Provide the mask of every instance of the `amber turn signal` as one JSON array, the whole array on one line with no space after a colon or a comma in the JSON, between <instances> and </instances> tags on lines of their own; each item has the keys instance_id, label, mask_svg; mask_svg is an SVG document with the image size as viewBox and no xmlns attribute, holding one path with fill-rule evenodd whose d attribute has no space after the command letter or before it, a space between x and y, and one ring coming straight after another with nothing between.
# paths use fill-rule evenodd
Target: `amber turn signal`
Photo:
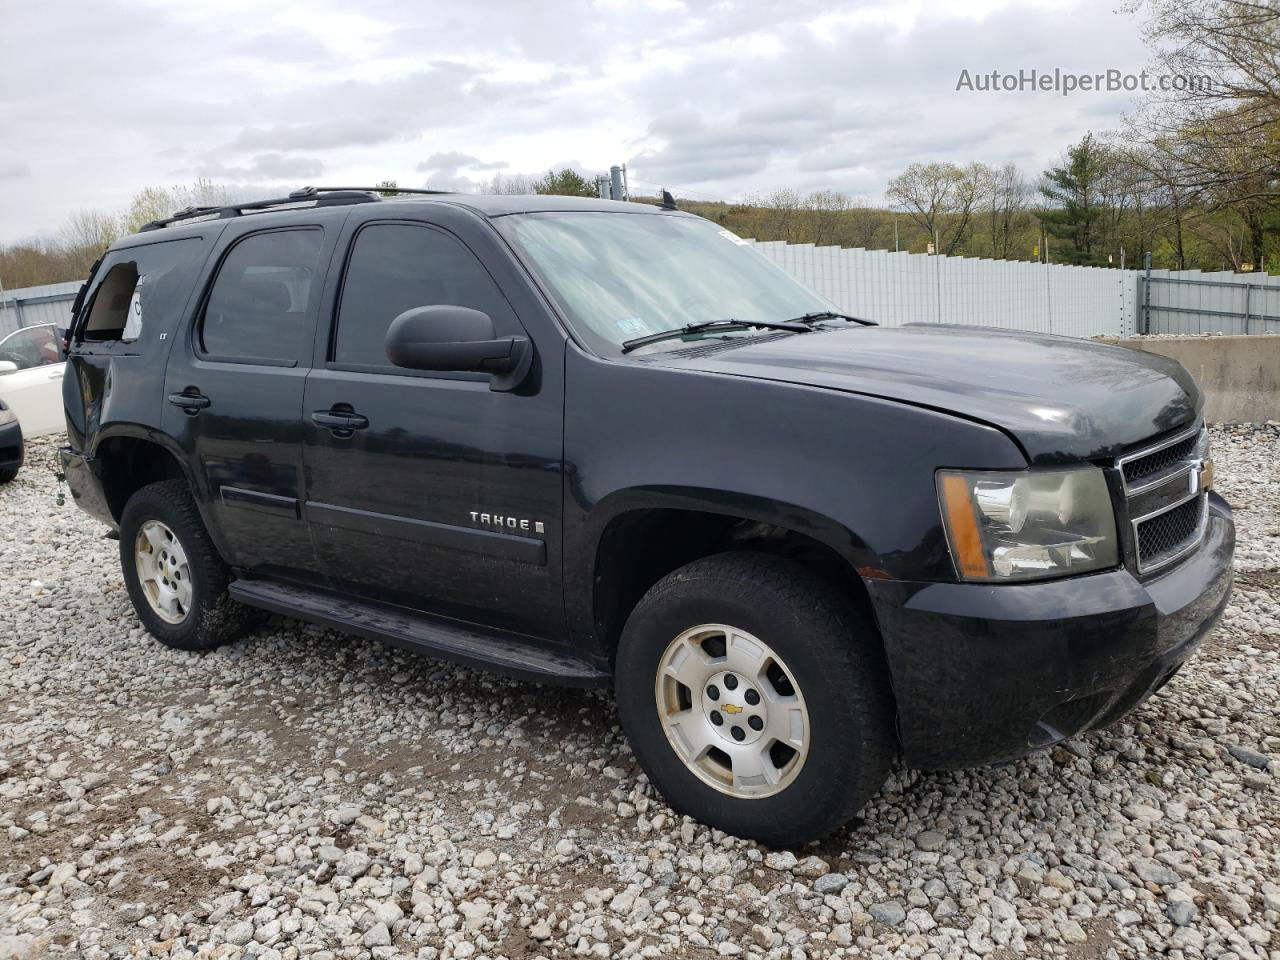
<instances>
[{"instance_id":1,"label":"amber turn signal","mask_svg":"<svg viewBox=\"0 0 1280 960\"><path fill-rule=\"evenodd\" d=\"M956 474L940 474L939 484L949 542L958 571L964 578L979 579L989 576L977 518L968 483L964 477Z\"/></svg>"}]
</instances>

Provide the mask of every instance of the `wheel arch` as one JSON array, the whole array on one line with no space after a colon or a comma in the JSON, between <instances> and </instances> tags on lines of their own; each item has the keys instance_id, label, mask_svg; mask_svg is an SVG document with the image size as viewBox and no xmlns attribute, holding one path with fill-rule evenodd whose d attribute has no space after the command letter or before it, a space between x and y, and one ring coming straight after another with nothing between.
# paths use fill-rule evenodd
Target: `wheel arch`
<instances>
[{"instance_id":1,"label":"wheel arch","mask_svg":"<svg viewBox=\"0 0 1280 960\"><path fill-rule=\"evenodd\" d=\"M862 578L880 575L873 554L855 532L828 516L778 500L691 487L664 487L623 490L597 503L584 528L586 568L575 581L586 585L582 608L594 655L611 661L622 629L631 611L650 586L674 570L701 557L736 549L755 549L792 558L847 591L846 595L875 622L874 609Z\"/></svg>"},{"instance_id":2,"label":"wheel arch","mask_svg":"<svg viewBox=\"0 0 1280 960\"><path fill-rule=\"evenodd\" d=\"M103 430L95 440L92 457L97 461L105 498L113 519L118 524L128 499L141 487L161 480L180 479L187 483L197 504L201 501L191 472L181 449L175 441L162 432L139 424L119 423Z\"/></svg>"}]
</instances>

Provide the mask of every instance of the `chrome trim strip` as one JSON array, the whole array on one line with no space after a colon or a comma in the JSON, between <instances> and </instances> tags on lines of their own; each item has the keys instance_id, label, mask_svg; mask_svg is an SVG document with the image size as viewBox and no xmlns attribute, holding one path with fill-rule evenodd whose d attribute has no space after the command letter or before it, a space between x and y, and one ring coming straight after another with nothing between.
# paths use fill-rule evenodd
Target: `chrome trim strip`
<instances>
[{"instance_id":1,"label":"chrome trim strip","mask_svg":"<svg viewBox=\"0 0 1280 960\"><path fill-rule=\"evenodd\" d=\"M1126 499L1130 500L1165 485L1171 485L1175 481L1201 468L1203 462L1189 461L1182 461L1185 465L1170 473L1160 475L1154 480L1145 481L1141 486L1126 489ZM1123 470L1121 476L1123 484Z\"/></svg>"},{"instance_id":2,"label":"chrome trim strip","mask_svg":"<svg viewBox=\"0 0 1280 960\"><path fill-rule=\"evenodd\" d=\"M1116 466L1119 471L1122 487L1126 497L1133 497L1160 483L1167 481L1171 477L1163 477L1154 481L1146 482L1142 485L1131 487L1125 475L1124 468L1128 463L1151 455L1178 444L1193 436L1198 436L1204 431L1204 424L1197 420L1190 428L1175 436L1159 443L1125 455L1116 460Z\"/></svg>"}]
</instances>

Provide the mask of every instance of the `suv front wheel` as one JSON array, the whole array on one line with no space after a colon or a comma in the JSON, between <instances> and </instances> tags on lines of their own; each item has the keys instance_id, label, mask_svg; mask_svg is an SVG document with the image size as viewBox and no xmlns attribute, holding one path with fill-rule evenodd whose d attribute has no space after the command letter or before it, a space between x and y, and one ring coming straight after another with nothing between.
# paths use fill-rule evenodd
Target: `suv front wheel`
<instances>
[{"instance_id":1,"label":"suv front wheel","mask_svg":"<svg viewBox=\"0 0 1280 960\"><path fill-rule=\"evenodd\" d=\"M696 561L663 578L638 604L625 626L616 661L615 684L622 723L643 770L675 809L722 830L782 847L817 839L844 824L883 784L896 752L891 693L875 629L835 589L798 564L769 554L725 553Z\"/></svg>"},{"instance_id":2,"label":"suv front wheel","mask_svg":"<svg viewBox=\"0 0 1280 960\"><path fill-rule=\"evenodd\" d=\"M168 647L191 651L209 650L242 634L250 622L250 609L236 602L226 592L232 574L211 541L184 480L168 480L150 484L133 493L121 516L119 544L124 579L135 610L149 632Z\"/></svg>"}]
</instances>

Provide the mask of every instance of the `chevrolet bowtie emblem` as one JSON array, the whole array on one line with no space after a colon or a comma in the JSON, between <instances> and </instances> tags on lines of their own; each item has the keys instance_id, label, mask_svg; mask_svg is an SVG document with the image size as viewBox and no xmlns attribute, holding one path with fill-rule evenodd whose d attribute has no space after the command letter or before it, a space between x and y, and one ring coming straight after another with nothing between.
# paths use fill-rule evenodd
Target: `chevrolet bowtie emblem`
<instances>
[{"instance_id":1,"label":"chevrolet bowtie emblem","mask_svg":"<svg viewBox=\"0 0 1280 960\"><path fill-rule=\"evenodd\" d=\"M733 715L739 714L743 712L743 707L732 704L725 704L723 707L724 712Z\"/></svg>"}]
</instances>

